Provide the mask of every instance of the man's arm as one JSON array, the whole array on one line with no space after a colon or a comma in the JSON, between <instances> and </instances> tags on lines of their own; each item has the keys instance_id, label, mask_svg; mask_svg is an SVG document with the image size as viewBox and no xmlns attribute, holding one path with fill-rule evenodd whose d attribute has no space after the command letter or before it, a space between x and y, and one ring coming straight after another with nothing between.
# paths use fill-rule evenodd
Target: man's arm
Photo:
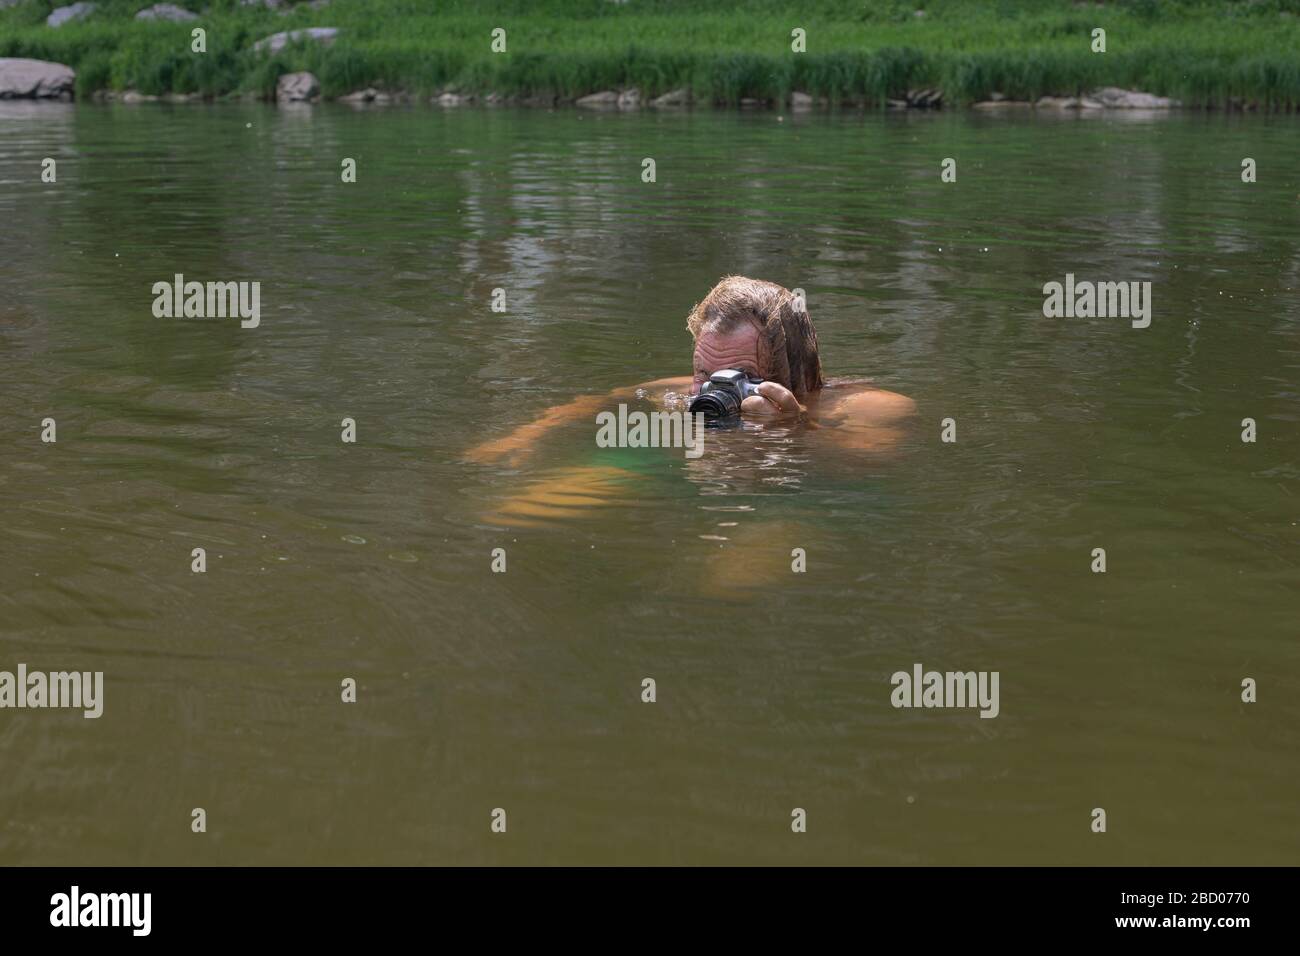
<instances>
[{"instance_id":1,"label":"man's arm","mask_svg":"<svg viewBox=\"0 0 1300 956\"><path fill-rule=\"evenodd\" d=\"M617 389L606 394L581 396L567 403L550 408L534 421L520 426L504 436L483 443L467 451L464 458L477 462L490 462L507 455L511 455L511 461L516 464L533 451L535 444L548 432L561 425L586 418L594 422L595 414L616 402L636 398L641 391L648 393L645 397L658 401L665 392L675 389L689 389L693 380L688 376L660 379L634 386Z\"/></svg>"}]
</instances>

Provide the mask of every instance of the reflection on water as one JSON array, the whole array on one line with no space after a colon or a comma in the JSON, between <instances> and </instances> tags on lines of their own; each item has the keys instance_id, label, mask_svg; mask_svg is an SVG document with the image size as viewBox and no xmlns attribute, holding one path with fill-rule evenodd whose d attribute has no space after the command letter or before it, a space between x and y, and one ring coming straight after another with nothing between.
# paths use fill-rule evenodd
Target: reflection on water
<instances>
[{"instance_id":1,"label":"reflection on water","mask_svg":"<svg viewBox=\"0 0 1300 956\"><path fill-rule=\"evenodd\" d=\"M4 711L0 719L0 861L24 863L419 863L442 862L1293 863L1300 679L1295 645L1300 251L1295 124L1273 117L1110 117L654 115L1 105L0 110L0 507L0 666L105 671L105 716ZM775 425L710 435L706 455L596 448L594 421L556 429L523 461L466 462L465 451L573 398L690 370L685 314L719 276L735 271L806 289L829 375L863 377L916 399L919 416L888 454L849 453L816 429ZM889 675L918 661L928 668L999 670L1002 715L891 709ZM1153 282L1154 322L1043 319L1041 286L1065 276ZM262 283L262 322L153 319L151 285L173 277ZM1100 839L1087 829L1092 807L1106 807L1112 832ZM509 810L509 839L489 834L491 808ZM808 809L809 833L790 838L794 806ZM338 703L342 677L359 682L358 704ZM1260 182L1239 182L1243 155L1257 159ZM208 810L207 837L188 831L195 806ZM1258 705L1238 699L1246 676L1260 681ZM940 183L942 158L958 159L958 183ZM58 160L58 184L38 180L45 156ZM208 573L190 573L192 548L207 549ZM1095 547L1107 549L1108 573L1089 573ZM43 418L57 419L57 444L40 443ZM1244 417L1259 423L1258 443L1239 441ZM358 182L340 182L342 159L357 160ZM658 182L640 182L645 156L656 158ZM344 417L357 421L357 443L339 441ZM639 700L645 676L657 680L657 703ZM957 443L938 441L945 417L956 420ZM507 573L492 573L492 549L505 548Z\"/></svg>"}]
</instances>

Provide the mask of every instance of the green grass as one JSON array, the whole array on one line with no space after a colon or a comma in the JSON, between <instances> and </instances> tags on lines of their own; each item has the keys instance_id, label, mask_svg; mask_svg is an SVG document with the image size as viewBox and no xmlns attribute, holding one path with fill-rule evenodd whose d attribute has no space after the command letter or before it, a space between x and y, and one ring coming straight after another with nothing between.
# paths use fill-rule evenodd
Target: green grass
<instances>
[{"instance_id":1,"label":"green grass","mask_svg":"<svg viewBox=\"0 0 1300 956\"><path fill-rule=\"evenodd\" d=\"M427 95L444 89L569 98L604 89L635 86L648 96L687 86L698 100L730 104L744 97L776 99L794 90L851 102L878 104L913 87L939 86L953 103L984 99L994 90L1022 100L1113 85L1177 97L1192 106L1223 106L1235 98L1282 110L1300 107L1300 0L1133 0L1104 5L1042 0L629 0L625 5L605 0L336 0L319 12L300 3L287 15L226 0L179 0L180 6L211 9L197 24L138 22L131 17L151 0L102 0L91 19L52 30L43 25L51 0L23 0L0 14L0 56L25 56L64 62L77 70L79 96L104 88L151 93L270 94L280 73L303 69L316 73L327 97L370 86ZM339 26L342 37L331 48L303 44L266 58L251 51L253 41L277 31L308 26ZM207 30L207 54L190 53L190 30L197 25ZM507 30L508 52L492 54L489 35L495 26ZM789 35L794 27L806 29L808 53L792 54ZM1107 29L1107 53L1090 52L1092 28Z\"/></svg>"}]
</instances>

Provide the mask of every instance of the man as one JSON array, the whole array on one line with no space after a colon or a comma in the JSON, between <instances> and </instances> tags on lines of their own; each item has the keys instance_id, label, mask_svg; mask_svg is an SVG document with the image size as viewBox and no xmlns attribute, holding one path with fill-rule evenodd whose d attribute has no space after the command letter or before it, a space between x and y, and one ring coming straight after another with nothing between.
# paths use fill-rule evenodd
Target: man
<instances>
[{"instance_id":1,"label":"man","mask_svg":"<svg viewBox=\"0 0 1300 956\"><path fill-rule=\"evenodd\" d=\"M803 421L816 428L826 428L833 444L858 449L880 449L894 444L901 435L896 424L916 411L914 401L902 395L854 382L827 382L823 379L816 334L809 315L790 291L775 283L738 276L724 277L690 313L686 324L694 339L693 375L654 380L599 396L584 396L546 411L541 417L498 439L481 444L466 454L470 460L484 462L504 457L518 465L545 433L560 425L580 419L594 420L596 413L617 402L641 397L664 405L688 392L695 394L712 373L725 369L738 369L763 380L755 394L744 399L741 406L742 419Z\"/></svg>"}]
</instances>

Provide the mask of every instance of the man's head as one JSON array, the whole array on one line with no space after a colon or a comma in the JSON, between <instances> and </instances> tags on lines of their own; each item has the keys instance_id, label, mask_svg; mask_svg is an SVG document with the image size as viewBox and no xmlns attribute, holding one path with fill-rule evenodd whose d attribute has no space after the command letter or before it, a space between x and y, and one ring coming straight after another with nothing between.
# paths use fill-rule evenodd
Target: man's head
<instances>
[{"instance_id":1,"label":"man's head","mask_svg":"<svg viewBox=\"0 0 1300 956\"><path fill-rule=\"evenodd\" d=\"M806 310L796 310L797 300L790 291L774 283L737 276L729 276L722 279L690 313L687 325L695 340L693 373L696 387L706 381L711 373L728 368L738 369L785 386L801 400L823 386L816 334Z\"/></svg>"}]
</instances>

